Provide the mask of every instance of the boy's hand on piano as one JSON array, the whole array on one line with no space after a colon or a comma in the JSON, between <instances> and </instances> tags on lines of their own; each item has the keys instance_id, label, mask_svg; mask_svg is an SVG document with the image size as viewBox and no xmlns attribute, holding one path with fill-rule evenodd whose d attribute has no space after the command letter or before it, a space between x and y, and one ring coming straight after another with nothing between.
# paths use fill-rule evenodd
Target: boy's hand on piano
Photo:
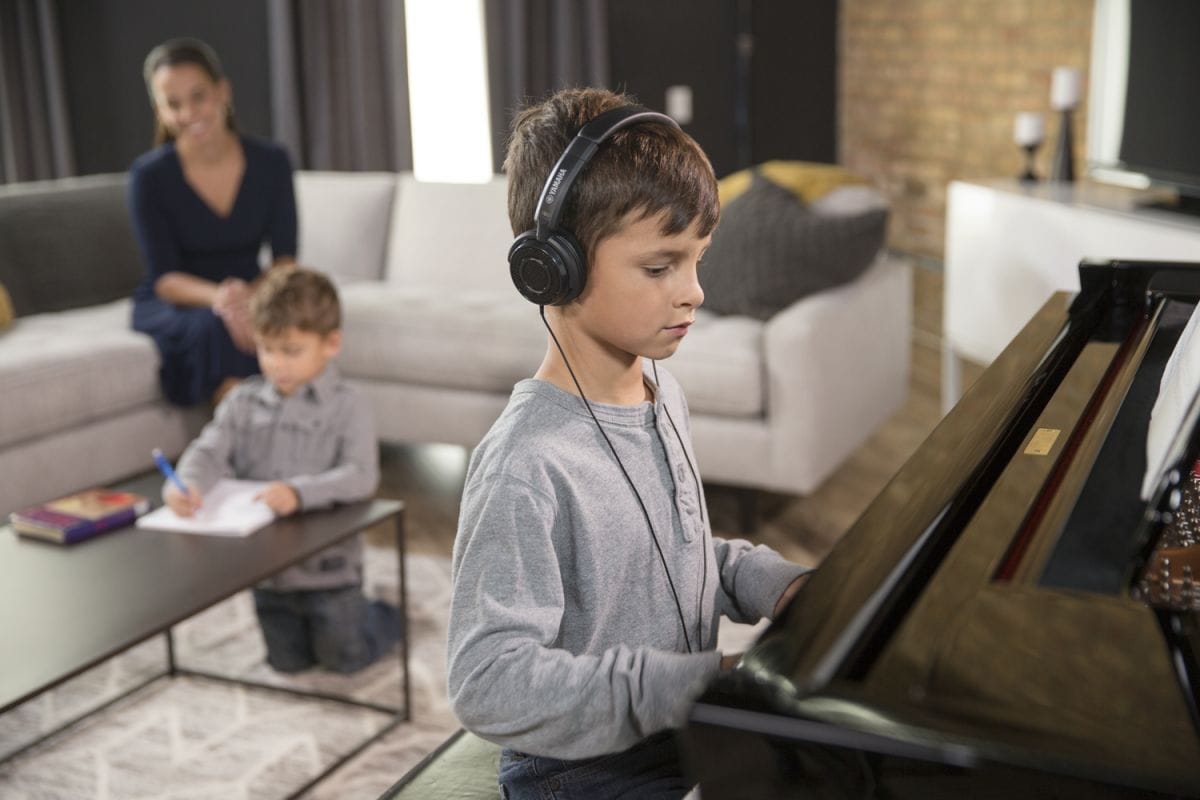
<instances>
[{"instance_id":1,"label":"boy's hand on piano","mask_svg":"<svg viewBox=\"0 0 1200 800\"><path fill-rule=\"evenodd\" d=\"M173 512L182 517L188 517L195 513L200 507L202 502L202 495L190 486L189 491L186 495L177 487L169 483L164 492L164 500L166 504Z\"/></svg>"},{"instance_id":2,"label":"boy's hand on piano","mask_svg":"<svg viewBox=\"0 0 1200 800\"><path fill-rule=\"evenodd\" d=\"M791 582L781 595L775 605L773 612L773 618L778 618L783 611L788 605L793 597L803 585L811 573L807 573L799 576Z\"/></svg>"},{"instance_id":3,"label":"boy's hand on piano","mask_svg":"<svg viewBox=\"0 0 1200 800\"><path fill-rule=\"evenodd\" d=\"M267 485L255 498L266 503L277 516L287 516L297 511L300 505L299 498L294 488L284 482L276 481Z\"/></svg>"}]
</instances>

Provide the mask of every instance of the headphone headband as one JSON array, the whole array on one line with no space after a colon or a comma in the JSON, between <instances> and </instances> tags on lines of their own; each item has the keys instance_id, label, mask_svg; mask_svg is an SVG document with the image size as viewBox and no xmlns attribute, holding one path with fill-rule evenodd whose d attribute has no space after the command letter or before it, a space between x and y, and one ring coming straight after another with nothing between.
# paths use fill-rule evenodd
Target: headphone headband
<instances>
[{"instance_id":1,"label":"headphone headband","mask_svg":"<svg viewBox=\"0 0 1200 800\"><path fill-rule=\"evenodd\" d=\"M647 121L662 122L678 129L678 124L670 116L635 105L629 105L611 109L600 114L589 121L581 128L551 170L541 194L534 214L536 239L545 241L552 232L557 230L572 185L589 162L601 144L619 130L627 126Z\"/></svg>"}]
</instances>

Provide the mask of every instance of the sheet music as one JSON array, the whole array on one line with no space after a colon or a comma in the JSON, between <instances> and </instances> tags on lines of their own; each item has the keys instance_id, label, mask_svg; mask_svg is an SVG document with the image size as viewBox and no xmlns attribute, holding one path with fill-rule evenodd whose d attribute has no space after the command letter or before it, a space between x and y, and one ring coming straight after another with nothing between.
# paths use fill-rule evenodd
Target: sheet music
<instances>
[{"instance_id":1,"label":"sheet music","mask_svg":"<svg viewBox=\"0 0 1200 800\"><path fill-rule=\"evenodd\" d=\"M1200 389L1200 333L1200 306L1197 306L1178 340L1162 375L1159 392L1151 413L1146 442L1147 467L1142 486L1142 500L1148 500L1158 485L1164 471L1171 441L1182 424L1192 400Z\"/></svg>"},{"instance_id":2,"label":"sheet music","mask_svg":"<svg viewBox=\"0 0 1200 800\"><path fill-rule=\"evenodd\" d=\"M181 517L166 506L139 517L136 523L138 527L164 531L227 536L246 536L274 521L274 514L264 502L254 499L269 483L265 481L253 481L222 479L204 497L200 508L192 517Z\"/></svg>"}]
</instances>

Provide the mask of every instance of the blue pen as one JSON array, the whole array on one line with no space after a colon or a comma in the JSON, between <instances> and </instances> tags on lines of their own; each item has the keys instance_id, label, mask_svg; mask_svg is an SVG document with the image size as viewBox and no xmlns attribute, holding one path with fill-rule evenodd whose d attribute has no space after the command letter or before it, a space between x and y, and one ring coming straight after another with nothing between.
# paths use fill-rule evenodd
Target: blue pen
<instances>
[{"instance_id":1,"label":"blue pen","mask_svg":"<svg viewBox=\"0 0 1200 800\"><path fill-rule=\"evenodd\" d=\"M191 492L178 476L160 449L156 448L151 453L158 468L163 474L170 481L186 496L190 496Z\"/></svg>"}]
</instances>

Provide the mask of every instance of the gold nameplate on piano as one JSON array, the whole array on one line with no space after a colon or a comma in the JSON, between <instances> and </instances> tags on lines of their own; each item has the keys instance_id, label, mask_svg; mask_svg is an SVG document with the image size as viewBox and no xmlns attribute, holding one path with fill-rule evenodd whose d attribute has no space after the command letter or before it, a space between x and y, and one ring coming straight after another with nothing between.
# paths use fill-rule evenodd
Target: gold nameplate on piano
<instances>
[{"instance_id":1,"label":"gold nameplate on piano","mask_svg":"<svg viewBox=\"0 0 1200 800\"><path fill-rule=\"evenodd\" d=\"M1025 454L1043 456L1049 453L1061 432L1061 429L1039 428L1033 435L1024 451Z\"/></svg>"}]
</instances>

